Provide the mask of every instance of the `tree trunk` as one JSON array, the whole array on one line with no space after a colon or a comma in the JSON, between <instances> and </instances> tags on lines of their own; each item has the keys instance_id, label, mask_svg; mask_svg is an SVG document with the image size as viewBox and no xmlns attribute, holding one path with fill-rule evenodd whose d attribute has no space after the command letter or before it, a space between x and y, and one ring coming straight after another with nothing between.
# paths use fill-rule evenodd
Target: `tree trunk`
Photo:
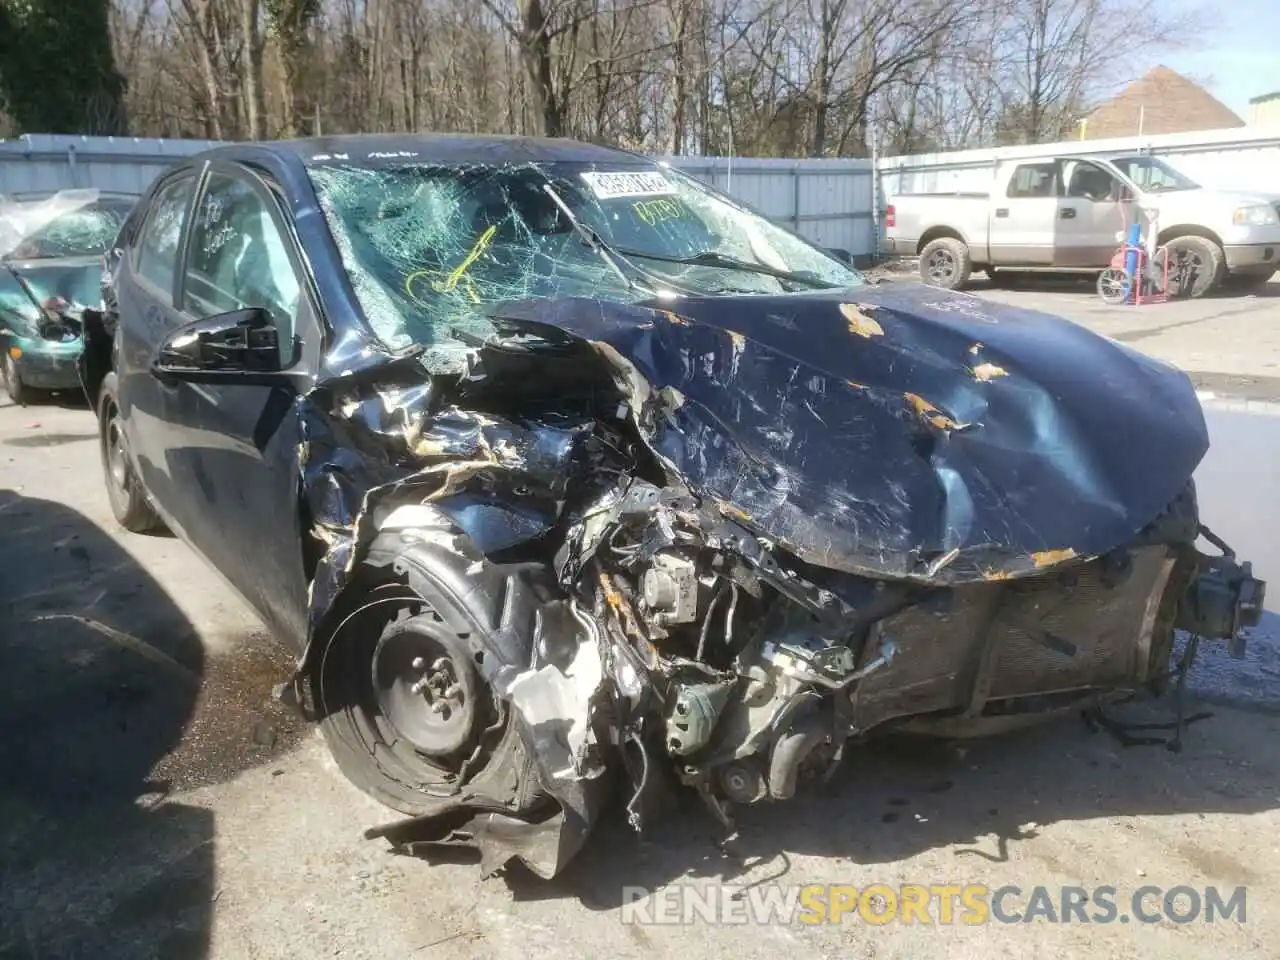
<instances>
[{"instance_id":1,"label":"tree trunk","mask_svg":"<svg viewBox=\"0 0 1280 960\"><path fill-rule=\"evenodd\" d=\"M246 47L244 82L248 139L260 140L265 138L266 110L263 71L263 56L264 40L260 24L260 0L241 0L242 26Z\"/></svg>"},{"instance_id":2,"label":"tree trunk","mask_svg":"<svg viewBox=\"0 0 1280 960\"><path fill-rule=\"evenodd\" d=\"M539 128L537 132L543 136L554 137L564 136L564 118L553 80L551 41L546 12L542 0L518 0L517 5L520 17L520 29L519 42L535 105L535 120Z\"/></svg>"}]
</instances>

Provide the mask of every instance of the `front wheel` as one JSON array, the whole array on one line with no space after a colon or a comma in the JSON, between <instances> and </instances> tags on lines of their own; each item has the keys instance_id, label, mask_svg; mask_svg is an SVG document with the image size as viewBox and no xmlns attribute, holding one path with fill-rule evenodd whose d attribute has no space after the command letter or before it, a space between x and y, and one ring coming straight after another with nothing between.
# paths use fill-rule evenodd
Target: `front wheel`
<instances>
[{"instance_id":1,"label":"front wheel","mask_svg":"<svg viewBox=\"0 0 1280 960\"><path fill-rule=\"evenodd\" d=\"M342 616L312 669L312 692L323 735L340 770L356 786L388 807L411 816L428 815L464 795L470 802L515 816L526 815L548 802L507 705L496 696L480 668L486 658L472 643L484 627L449 590L432 591L430 601L407 585L391 583L365 592Z\"/></svg>"},{"instance_id":2,"label":"front wheel","mask_svg":"<svg viewBox=\"0 0 1280 960\"><path fill-rule=\"evenodd\" d=\"M0 376L3 380L7 394L14 405L26 406L30 399L30 389L23 384L16 367L16 362L10 353L6 349L0 369Z\"/></svg>"},{"instance_id":3,"label":"front wheel","mask_svg":"<svg viewBox=\"0 0 1280 960\"><path fill-rule=\"evenodd\" d=\"M1168 260L1168 292L1172 297L1201 298L1220 284L1225 272L1225 259L1222 249L1212 240L1197 236L1182 236L1169 240L1164 246Z\"/></svg>"},{"instance_id":4,"label":"front wheel","mask_svg":"<svg viewBox=\"0 0 1280 960\"><path fill-rule=\"evenodd\" d=\"M951 237L943 237L932 241L924 247L920 255L920 275L923 282L929 285L951 290L961 289L968 281L972 270L972 266L969 248L961 241Z\"/></svg>"}]
</instances>

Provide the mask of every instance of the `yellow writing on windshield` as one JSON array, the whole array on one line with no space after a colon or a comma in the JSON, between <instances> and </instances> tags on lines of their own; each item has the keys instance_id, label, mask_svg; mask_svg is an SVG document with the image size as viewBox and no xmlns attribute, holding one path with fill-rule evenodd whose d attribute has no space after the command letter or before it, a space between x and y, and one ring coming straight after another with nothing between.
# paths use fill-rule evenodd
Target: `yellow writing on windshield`
<instances>
[{"instance_id":1,"label":"yellow writing on windshield","mask_svg":"<svg viewBox=\"0 0 1280 960\"><path fill-rule=\"evenodd\" d=\"M474 302L479 302L479 297L472 282L466 274L469 269L484 252L490 244L496 232L496 226L490 226L481 235L460 264L441 279L432 279L442 277L436 270L419 270L405 276L404 287L407 296L420 305L424 305L413 289L415 282L423 279L431 279L430 286L437 293L453 292L462 283L465 291Z\"/></svg>"},{"instance_id":2,"label":"yellow writing on windshield","mask_svg":"<svg viewBox=\"0 0 1280 960\"><path fill-rule=\"evenodd\" d=\"M651 226L671 220L683 218L686 214L686 209L679 199L660 197L646 200L637 201L632 204L633 209L638 218Z\"/></svg>"}]
</instances>

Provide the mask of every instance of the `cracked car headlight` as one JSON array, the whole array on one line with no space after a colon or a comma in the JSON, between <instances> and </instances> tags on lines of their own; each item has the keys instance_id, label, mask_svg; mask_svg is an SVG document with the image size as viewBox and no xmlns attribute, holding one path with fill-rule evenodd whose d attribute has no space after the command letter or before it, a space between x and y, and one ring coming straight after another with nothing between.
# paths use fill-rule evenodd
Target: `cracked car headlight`
<instances>
[{"instance_id":1,"label":"cracked car headlight","mask_svg":"<svg viewBox=\"0 0 1280 960\"><path fill-rule=\"evenodd\" d=\"M1234 225L1255 226L1266 226L1280 224L1280 216L1272 206L1264 204L1253 204L1235 208L1233 212L1232 221Z\"/></svg>"}]
</instances>

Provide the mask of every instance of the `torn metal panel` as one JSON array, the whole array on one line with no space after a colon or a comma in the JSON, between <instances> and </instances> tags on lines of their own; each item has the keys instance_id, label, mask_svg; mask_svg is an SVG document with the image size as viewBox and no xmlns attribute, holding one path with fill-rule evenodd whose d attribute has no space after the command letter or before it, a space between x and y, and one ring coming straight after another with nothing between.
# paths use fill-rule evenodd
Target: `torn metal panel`
<instances>
[{"instance_id":1,"label":"torn metal panel","mask_svg":"<svg viewBox=\"0 0 1280 960\"><path fill-rule=\"evenodd\" d=\"M839 294L813 293L783 297L690 298L679 303L680 323L665 309L577 300L504 305L502 318L553 326L595 344L636 406L641 428L654 448L698 493L725 501L757 531L784 544L809 562L854 573L954 583L1020 574L1075 556L1099 555L1131 537L1179 493L1208 447L1204 418L1188 377L1158 361L1051 317L992 305L983 319L936 308L937 293L926 288L899 287L858 291L857 316L874 318L883 335L850 334L847 304ZM969 349L980 337L986 376L974 376ZM654 399L663 389L682 398L678 405Z\"/></svg>"}]
</instances>

